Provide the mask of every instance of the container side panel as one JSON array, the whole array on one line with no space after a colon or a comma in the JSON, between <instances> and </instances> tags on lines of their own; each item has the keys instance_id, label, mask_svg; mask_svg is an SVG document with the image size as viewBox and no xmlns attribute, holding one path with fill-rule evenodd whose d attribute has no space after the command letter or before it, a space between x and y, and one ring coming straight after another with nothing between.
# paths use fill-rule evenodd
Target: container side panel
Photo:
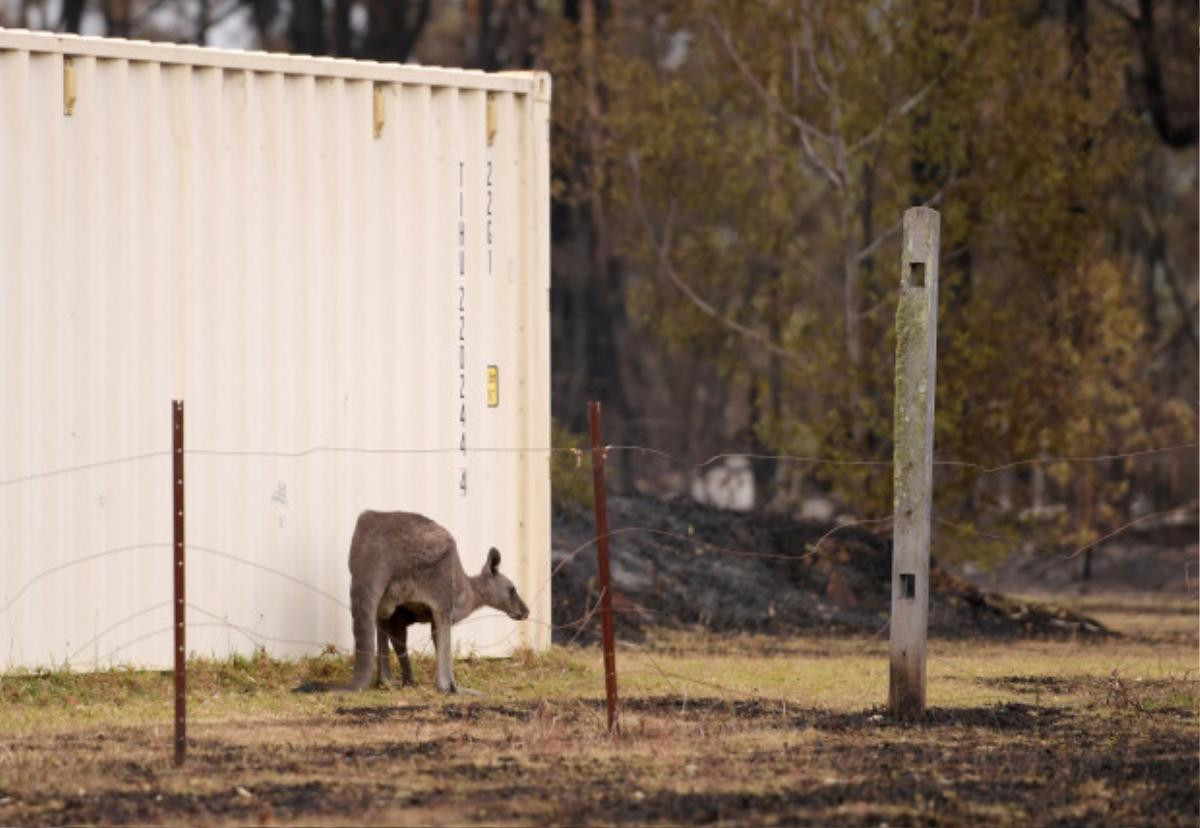
<instances>
[{"instance_id":1,"label":"container side panel","mask_svg":"<svg viewBox=\"0 0 1200 828\"><path fill-rule=\"evenodd\" d=\"M329 78L315 80L313 137L314 201L310 208L312 256L315 266L312 278L314 308L320 308L309 333L315 342L313 388L309 396L313 409L313 444L340 447L347 437L341 430L342 391L339 387L341 355L344 351L340 322L346 291L341 281L339 267L345 252L339 246L343 230L341 205L345 198L344 144L341 135L343 85ZM313 572L326 592L344 602L348 600L348 577L346 558L356 513L345 512L354 508L332 493L330 486L338 486L343 477L346 457L340 452L324 452L315 468L325 482L313 508L320 511L321 547ZM350 642L349 611L326 597L320 599L325 631L340 631L332 641L345 644Z\"/></svg>"},{"instance_id":2,"label":"container side panel","mask_svg":"<svg viewBox=\"0 0 1200 828\"><path fill-rule=\"evenodd\" d=\"M121 568L112 572L128 589L127 613L142 613L109 632L99 649L99 656L109 662L168 666L171 662L172 515L170 406L179 389L174 384L176 353L182 350L182 332L174 315L177 281L172 248L167 238L172 214L169 163L172 139L165 77L158 63L130 63L128 73L128 105L130 132L131 231L125 299L135 344L123 355L129 380L119 394L132 444L140 452L154 453L154 460L130 467L119 466L136 496L127 509L134 530L130 544L160 544L117 559Z\"/></svg>"},{"instance_id":3,"label":"container side panel","mask_svg":"<svg viewBox=\"0 0 1200 828\"><path fill-rule=\"evenodd\" d=\"M506 450L491 462L497 497L496 534L511 539L512 549L505 549L505 568L531 610L531 620L522 623L522 627L548 618L536 611L539 591L549 589L548 585L531 579L527 558L536 551L527 547L521 538L520 493L521 467L530 460L523 434L520 401L521 361L518 347L521 315L518 304L518 229L521 224L517 165L516 161L520 138L514 95L497 93L493 97L496 130L488 151L488 176L484 182L488 206L483 238L487 251L486 288L490 296L487 304L489 329L483 336L489 347L486 363L496 367L496 405L487 405L483 417L492 424L492 442Z\"/></svg>"},{"instance_id":4,"label":"container side panel","mask_svg":"<svg viewBox=\"0 0 1200 828\"><path fill-rule=\"evenodd\" d=\"M32 473L35 460L31 442L33 415L33 367L28 345L33 335L30 329L37 285L34 264L39 257L33 234L45 209L40 203L46 191L35 186L36 150L47 149L45 133L35 141L30 132L40 119L28 116L36 112L30 98L30 56L24 52L0 52L0 110L5 128L0 130L0 272L4 277L0 300L0 382L5 389L22 389L23 394L6 393L6 403L0 415L0 445L4 451L0 474L0 527L5 578L0 588L0 668L9 669L35 659L42 644L38 631L39 614L32 601L24 597L33 587L47 553L33 549L34 533L29 517L38 502L37 484L21 480ZM56 120L43 130L58 126Z\"/></svg>"},{"instance_id":5,"label":"container side panel","mask_svg":"<svg viewBox=\"0 0 1200 828\"><path fill-rule=\"evenodd\" d=\"M369 157L373 150L373 90L370 83L356 80L344 82L340 125L343 150L341 169L344 182L339 209L343 219L335 277L342 292L338 325L343 346L339 370L341 393L340 446L379 448L381 413L371 407L379 400L376 392L368 387L367 376L380 376L383 368L375 343L378 338L371 311L380 301L374 276L369 270L371 239L365 232L367 212ZM379 487L381 454L354 452L345 455L341 462L343 473L338 492L338 513L345 516L356 515L372 503L387 504ZM344 550L348 550L352 527L347 523Z\"/></svg>"},{"instance_id":6,"label":"container side panel","mask_svg":"<svg viewBox=\"0 0 1200 828\"><path fill-rule=\"evenodd\" d=\"M237 488L242 496L225 500L225 531L215 537L214 550L252 561L256 550L247 540L259 524L249 492L262 491L261 464L254 456L242 453L261 446L252 446L248 439L263 378L258 346L262 335L261 306L249 301L255 276L262 272L260 240L262 215L257 206L262 178L261 107L262 77L249 71L226 74L223 135L228 143L226 156L228 193L216 196L226 204L229 224L228 257L217 276L223 288L218 294L228 310L219 336L228 348L221 362L226 375L221 398L222 428L212 435L213 445L193 441L197 448L222 453L190 454L191 468L208 467L220 492ZM263 572L213 552L203 553L221 563L224 593L237 607L258 607L254 600ZM251 624L240 618L239 625L253 631L258 618L253 614ZM204 539L200 531L209 527L195 526L192 535ZM239 648L245 645L245 636L235 636Z\"/></svg>"},{"instance_id":7,"label":"container side panel","mask_svg":"<svg viewBox=\"0 0 1200 828\"><path fill-rule=\"evenodd\" d=\"M209 304L213 328L205 338L214 369L202 377L191 371L186 399L188 492L190 503L189 537L194 547L189 555L189 572L207 571L204 594L192 594L189 622L224 625L206 628L214 631L210 643L225 653L248 652L258 642L253 632L257 618L244 610L232 616L226 607L252 608L253 578L260 574L226 556L251 557L253 550L244 547L249 521L245 483L249 459L225 453L243 449L247 397L252 391L246 377L250 321L243 298L248 275L245 264L251 244L246 183L251 178L248 109L253 75L245 72L222 72L219 79L220 100L205 99L212 125L206 145L215 154L207 165L209 209L215 213L211 239L206 242L212 250L212 269L202 277L207 287L196 300ZM203 407L211 418L202 430L194 427L194 417Z\"/></svg>"},{"instance_id":8,"label":"container side panel","mask_svg":"<svg viewBox=\"0 0 1200 828\"><path fill-rule=\"evenodd\" d=\"M534 235L534 270L530 278L534 286L530 310L531 323L523 338L532 352L529 386L532 399L526 446L549 446L551 421L550 286L551 270L550 257L550 75L537 72L537 92L525 97L531 101L534 142L533 163L527 174L533 179L533 222L528 231ZM526 462L532 466L529 514L531 540L527 557L531 581L548 584L550 579L551 515L551 497L548 453L530 453ZM546 624L528 626L526 644L540 650L550 645L550 627ZM550 593L548 585L534 612L548 622L550 615Z\"/></svg>"},{"instance_id":9,"label":"container side panel","mask_svg":"<svg viewBox=\"0 0 1200 828\"><path fill-rule=\"evenodd\" d=\"M209 445L219 416L219 399L208 390L216 386L218 299L222 292L217 272L220 247L215 209L221 177L220 135L223 128L222 79L220 71L208 68L192 70L183 85L187 95L176 102L182 112L177 128L182 139L179 166L182 191L178 193L183 221L181 229L180 271L183 282L182 302L183 336L187 342L206 342L205 348L187 347L184 354L182 398L185 404L185 449ZM228 623L237 623L214 606L213 595L221 593L222 560L210 552L196 548L187 555L187 644L190 651L203 655L212 655L238 648ZM196 547L221 548L219 512L214 506L214 477L212 465L185 454L187 543Z\"/></svg>"},{"instance_id":10,"label":"container side panel","mask_svg":"<svg viewBox=\"0 0 1200 828\"><path fill-rule=\"evenodd\" d=\"M460 369L459 388L460 403L466 406L467 416L464 433L469 451L458 458L467 471L468 487L466 501L470 511L461 530L467 548L463 552L464 563L471 574L483 568L489 547L501 550L501 571L511 576L519 569L519 554L501 525L502 499L511 486L498 487L497 470L513 459L498 436L486 402L486 367L496 332L495 310L488 269L488 218L495 210L494 193L490 194L488 184L490 156L487 132L487 94L473 90L460 94L462 159L460 253L462 257L460 281L465 288L465 312L460 312L459 335L465 348L465 367ZM483 656L506 653L515 644L517 624L495 609L483 608L467 621L461 640Z\"/></svg>"},{"instance_id":11,"label":"container side panel","mask_svg":"<svg viewBox=\"0 0 1200 828\"><path fill-rule=\"evenodd\" d=\"M332 328L334 341L332 394L334 411L333 444L339 447L353 447L357 437L349 420L350 390L349 366L353 357L353 286L347 279L356 229L353 225L353 173L351 159L355 127L347 82L337 78L331 84L331 111L334 122L331 132L331 163L328 172L335 180L328 207L332 231L329 276L334 286L333 312L327 322ZM339 452L335 455L334 472L335 488L329 500L337 517L336 533L342 540L338 547L341 552L340 575L348 586L340 594L349 595L346 558L356 516L364 508L350 492L349 487L355 471L353 453Z\"/></svg>"},{"instance_id":12,"label":"container side panel","mask_svg":"<svg viewBox=\"0 0 1200 828\"><path fill-rule=\"evenodd\" d=\"M247 326L247 346L244 354L247 370L247 395L241 403L243 430L238 444L230 448L239 452L262 452L243 455L244 465L238 485L242 492L238 507L246 512L246 533L236 547L225 552L259 564L234 575L248 584L253 608L272 608L277 587L271 574L275 567L269 542L275 505L272 486L281 460L276 454L291 449L280 442L271 424L276 418L275 370L272 349L275 337L270 291L275 241L278 174L276 146L283 78L279 74L251 74L247 106L249 117L249 178L245 195L248 205L248 252L243 279ZM265 635L256 614L253 633Z\"/></svg>"},{"instance_id":13,"label":"container side panel","mask_svg":"<svg viewBox=\"0 0 1200 828\"><path fill-rule=\"evenodd\" d=\"M144 180L138 173L156 163L153 153L139 154L140 141L150 142L135 109L156 107L156 84L121 60L74 59L76 101L69 117L63 110L63 63L59 55L6 54L0 62L0 83L8 106L20 107L24 117L4 121L5 196L21 205L19 220L2 224L17 234L1 244L6 339L0 357L5 386L20 403L6 406L2 466L8 478L33 478L0 487L0 538L9 577L0 626L0 662L7 666L69 663L86 667L120 660L150 664L171 654L155 650L167 607L154 595L156 584L169 584L170 569L161 555L170 553L159 532L170 520L155 483L166 493L165 456L150 456L168 430L151 422L150 399L170 395L151 355L163 352L147 266L134 267L146 230Z\"/></svg>"},{"instance_id":14,"label":"container side panel","mask_svg":"<svg viewBox=\"0 0 1200 828\"><path fill-rule=\"evenodd\" d=\"M458 340L459 315L467 310L465 288L459 276L457 234L461 147L458 137L458 91L453 89L435 89L432 96L433 176L430 186L433 196L432 253L420 278L430 280L430 291L426 307L433 324L423 346L431 356L430 363L436 367L423 386L430 389L430 410L435 418L427 446L437 451L431 457L429 480L432 486L428 503L424 508L430 516L449 528L459 542L460 554L464 551L461 530L462 500L469 489L463 490L465 465L454 451L466 426L458 399L459 356L465 353Z\"/></svg>"},{"instance_id":15,"label":"container side panel","mask_svg":"<svg viewBox=\"0 0 1200 828\"><path fill-rule=\"evenodd\" d=\"M80 391L85 375L79 360L86 359L82 335L87 322L86 287L90 264L86 257L95 222L88 190L93 183L88 174L92 134L96 121L94 59L81 58L73 62L79 96L73 117L62 122L60 175L46 186L55 188L56 211L41 218L59 222L66 232L57 240L47 223L37 233L42 256L50 254L38 281L38 291L49 299L35 304L37 353L41 354L38 403L40 416L34 432L40 468L65 468L89 463L86 447L76 431L84 403ZM57 563L85 559L71 565L71 576L89 582L93 571L78 520L62 520L56 511L75 516L83 505L83 488L90 472L51 477L40 494L56 507L36 510L39 540ZM70 650L73 629L79 622L79 606L62 599L63 580L57 583L43 582L33 597L35 605L49 610L46 647L61 661ZM55 96L56 65L52 59L39 56L30 61L32 97L43 106Z\"/></svg>"},{"instance_id":16,"label":"container side panel","mask_svg":"<svg viewBox=\"0 0 1200 828\"><path fill-rule=\"evenodd\" d=\"M452 529L466 570L478 573L492 545L530 605L532 619L519 625L485 608L455 630L456 649L490 656L548 642L548 341L545 294L547 209L544 103L531 103L529 78L490 79L468 86L398 82L401 75L294 71L307 63L249 64L133 58L100 45L69 56L76 100L64 113L64 56L60 48L0 51L0 112L22 114L0 119L0 382L7 392L0 418L0 669L51 664L167 666L171 665L171 399L186 400L189 651L217 657L262 646L282 657L351 644L346 557L356 517L364 509L420 511ZM489 396L489 365L498 368L498 398ZM426 626L409 640L428 647ZM384 118L376 135L376 89Z\"/></svg>"},{"instance_id":17,"label":"container side panel","mask_svg":"<svg viewBox=\"0 0 1200 828\"><path fill-rule=\"evenodd\" d=\"M401 406L408 395L404 385L405 335L403 282L400 271L408 242L398 219L399 203L397 190L401 187L400 163L405 150L405 131L400 121L401 94L397 84L381 84L379 88L384 113L384 128L374 142L373 166L368 175L372 200L368 213L372 223L369 235L377 297L372 324L378 327L377 351L367 359L368 381L373 386L379 416L377 446L393 449L403 447L407 440L401 417ZM378 456L376 461L381 469L384 502L391 508L401 508L412 500L415 487L403 468L412 458L399 463L395 454L387 453Z\"/></svg>"},{"instance_id":18,"label":"container side panel","mask_svg":"<svg viewBox=\"0 0 1200 828\"><path fill-rule=\"evenodd\" d=\"M405 86L402 90L403 129L409 134L408 151L402 161L404 189L397 194L401 201L400 222L412 229L410 252L398 277L406 286L408 326L405 341L405 399L398 411L408 431L402 447L417 450L435 445L441 413L432 400L438 390L439 364L429 339L440 328L429 309L437 296L435 267L437 251L434 235L438 197L435 174L432 91L427 86ZM438 458L424 452L397 456L397 462L418 485L410 502L396 507L403 510L420 512L430 507L428 498L441 486L430 478L438 463Z\"/></svg>"},{"instance_id":19,"label":"container side panel","mask_svg":"<svg viewBox=\"0 0 1200 828\"><path fill-rule=\"evenodd\" d=\"M299 205L302 233L299 241L301 255L297 265L305 312L297 354L303 365L303 392L296 404L304 409L305 423L296 452L330 444L336 439L335 366L333 359L336 349L333 327L325 322L334 303L336 285L333 277L328 208L332 201L327 195L332 174L329 144L322 120L332 102L330 81L311 78L305 87L303 117L298 128L302 130L302 192ZM294 637L334 643L348 638L348 613L342 605L347 596L345 554L347 541L336 534L348 519L339 520L335 503L326 493L335 480L336 454L326 451L315 451L299 460L297 472L304 488L303 504L299 506L306 522L309 548L305 579L321 587L328 597L313 593L295 595L298 606L309 610L296 629L304 632Z\"/></svg>"},{"instance_id":20,"label":"container side panel","mask_svg":"<svg viewBox=\"0 0 1200 828\"><path fill-rule=\"evenodd\" d=\"M351 366L355 391L354 430L357 443L376 449L387 445L386 423L392 399L385 385L390 362L384 348L387 301L382 268L383 245L379 244L384 198L377 184L382 172L383 143L374 137L374 86L370 82L354 82L350 97L353 103L354 225L363 229L353 243L355 255L350 276L354 283L352 312L356 337ZM351 496L354 501L364 502L368 495L382 503L394 502L394 493L387 484L388 466L386 455L373 451L359 455Z\"/></svg>"},{"instance_id":21,"label":"container side panel","mask_svg":"<svg viewBox=\"0 0 1200 828\"><path fill-rule=\"evenodd\" d=\"M316 80L310 77L298 77L292 101L294 116L291 122L295 137L294 192L295 228L290 247L290 290L295 298L294 340L288 357L295 367L295 381L293 397L294 441L293 451L305 451L324 442L327 431L320 420L326 407L313 390L323 387L327 373L323 368L319 334L322 310L317 289L325 274L318 274L312 253L316 236L307 230L315 225L317 181L322 173L317 153ZM315 452L291 463L292 469L287 496L288 521L294 525L295 548L284 553L295 556L306 583L321 584L324 557L338 555L332 546L333 514L321 494L332 458L326 453ZM337 604L292 585L286 628L279 636L308 642L333 641L324 630L330 624L337 624ZM311 651L311 644L302 644L299 651ZM331 586L335 590L339 583L336 579Z\"/></svg>"},{"instance_id":22,"label":"container side panel","mask_svg":"<svg viewBox=\"0 0 1200 828\"><path fill-rule=\"evenodd\" d=\"M125 355L131 353L131 329L141 321L126 311L124 281L132 277L129 261L130 197L129 64L122 60L103 60L95 63L93 83L84 110L94 101L97 107L86 141L91 150L81 199L86 198L89 230L79 235L86 240L84 269L75 270L85 294L81 308L87 321L83 332L86 361L82 378L88 395L76 428L85 455L95 458L110 452L121 457L151 448L146 441L139 447L136 426L126 420L131 373L125 366ZM97 662L102 631L132 613L147 611L155 602L137 587L137 576L114 578L119 569L101 557L78 573L97 589L97 599L73 602L83 617L75 618L69 657L73 663ZM84 524L84 545L99 549L117 548L138 543L137 533L129 531L138 507L126 485L135 475L113 469L98 468L79 478L85 489L77 519ZM144 554L152 558L169 550L148 549Z\"/></svg>"}]
</instances>

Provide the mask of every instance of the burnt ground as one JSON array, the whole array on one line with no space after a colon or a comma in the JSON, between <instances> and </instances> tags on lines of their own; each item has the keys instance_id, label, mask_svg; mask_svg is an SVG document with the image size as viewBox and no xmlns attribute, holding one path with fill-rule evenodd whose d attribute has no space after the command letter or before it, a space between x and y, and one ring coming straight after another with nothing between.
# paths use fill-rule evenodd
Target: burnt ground
<instances>
[{"instance_id":1,"label":"burnt ground","mask_svg":"<svg viewBox=\"0 0 1200 828\"><path fill-rule=\"evenodd\" d=\"M0 823L20 825L61 824L557 824L1084 825L1195 825L1199 807L1193 709L1150 710L1116 701L1098 679L1074 689L1090 700L1074 709L1036 701L1031 689L1026 700L963 708L933 708L921 728L893 723L881 709L833 711L762 700L710 699L667 694L629 698L624 707L625 732L615 743L595 734L602 710L598 701L421 702L383 708L348 704L286 724L274 719L197 726L187 767L171 768L160 733L148 727L80 727L73 732L11 738L5 748L29 776L0 786Z\"/></svg>"},{"instance_id":2,"label":"burnt ground","mask_svg":"<svg viewBox=\"0 0 1200 828\"><path fill-rule=\"evenodd\" d=\"M172 681L168 672L117 670L86 674L54 672L0 675L0 825L113 824L227 825L332 824L444 825L549 824L692 825L1193 826L1200 815L1200 697L1194 624L1147 603L1108 616L1117 630L1166 624L1170 636L937 639L930 644L927 715L920 725L899 724L883 707L887 694L887 638L826 634L768 635L654 629L644 643L618 646L622 733L614 739L605 734L602 658L597 647L558 647L505 659L460 658L454 666L457 680L485 696L443 697L432 689L434 662L424 654L413 657L418 686L353 694L295 694L290 689L313 676L340 682L350 676L351 659L331 652L295 662L258 657L189 663L189 758L183 769L172 766Z\"/></svg>"},{"instance_id":3,"label":"burnt ground","mask_svg":"<svg viewBox=\"0 0 1200 828\"><path fill-rule=\"evenodd\" d=\"M597 647L558 647L505 659L460 658L455 677L483 697L443 697L431 688L434 665L427 655L413 657L418 686L348 695L294 694L290 689L311 678L343 682L353 669L349 658L332 652L299 661L246 658L189 662L189 762L181 769L172 766L172 685L169 673L118 669L89 675L54 671L0 676L0 825L97 824L244 825L308 824L389 825L563 824L682 825L1194 826L1200 817L1200 706L1194 597L1165 608L1159 598L1107 608L1105 617L1121 635L1100 634L1083 618L979 593L947 574L935 571L927 714L921 725L900 724L887 714L887 639L881 635L890 567L886 539L851 528L816 555L809 548L827 527L682 508L673 516L660 506L614 499L612 528L641 526L613 543L623 643L617 648L622 732L613 739L605 733L602 660ZM573 619L595 598L591 547L564 565L555 600L576 592L555 610ZM556 528L556 559L590 539L590 520ZM699 539L734 550L781 557L753 557L714 550ZM703 575L711 587L687 589Z\"/></svg>"},{"instance_id":4,"label":"burnt ground","mask_svg":"<svg viewBox=\"0 0 1200 828\"><path fill-rule=\"evenodd\" d=\"M649 627L696 627L715 632L793 633L816 629L847 633L878 633L886 626L890 605L891 539L859 527L836 528L836 524L796 520L779 514L727 512L704 507L684 498L668 501L614 496L608 500L614 608L618 638L641 641ZM935 637L1092 637L1112 634L1099 621L1060 607L1011 599L982 589L936 565L932 565L929 634ZM588 516L556 516L553 526L553 615L555 643L592 642L599 636L599 613L587 613L598 597L593 520Z\"/></svg>"},{"instance_id":5,"label":"burnt ground","mask_svg":"<svg viewBox=\"0 0 1200 828\"><path fill-rule=\"evenodd\" d=\"M1188 522L1142 530L1138 525L1114 542L1094 550L1085 576L1085 555L1055 557L1026 552L1014 554L994 567L988 568L966 565L962 567L964 577L981 588L1010 593L1042 592L1063 595L1089 595L1135 593L1174 596L1195 594L1200 586L1200 550L1197 543L1197 525L1192 514Z\"/></svg>"}]
</instances>

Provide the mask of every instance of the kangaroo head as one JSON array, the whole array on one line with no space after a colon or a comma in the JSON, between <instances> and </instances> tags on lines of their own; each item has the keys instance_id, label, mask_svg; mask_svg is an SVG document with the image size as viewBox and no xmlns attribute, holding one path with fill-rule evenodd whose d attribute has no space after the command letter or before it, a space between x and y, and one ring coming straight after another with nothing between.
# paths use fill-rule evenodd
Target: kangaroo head
<instances>
[{"instance_id":1,"label":"kangaroo head","mask_svg":"<svg viewBox=\"0 0 1200 828\"><path fill-rule=\"evenodd\" d=\"M529 610L518 594L516 588L510 580L499 572L500 554L496 548L491 548L481 574L478 578L472 579L483 604L503 612L515 620L522 620L528 617Z\"/></svg>"}]
</instances>

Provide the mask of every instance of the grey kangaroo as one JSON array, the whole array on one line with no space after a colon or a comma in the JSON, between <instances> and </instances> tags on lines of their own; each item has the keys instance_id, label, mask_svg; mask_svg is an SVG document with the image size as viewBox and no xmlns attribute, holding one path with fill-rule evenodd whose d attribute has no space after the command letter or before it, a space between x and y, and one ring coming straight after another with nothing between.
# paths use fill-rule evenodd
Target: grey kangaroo
<instances>
[{"instance_id":1,"label":"grey kangaroo","mask_svg":"<svg viewBox=\"0 0 1200 828\"><path fill-rule=\"evenodd\" d=\"M484 605L495 608L520 621L530 614L511 581L499 572L500 552L492 547L480 575L468 576L463 568L453 536L442 526L416 513L364 511L357 520L349 555L351 607L355 645L355 668L351 684L343 686L305 684L298 691L340 690L361 691L375 679L379 685L390 681L388 640L396 647L404 685L414 682L407 650L407 627L414 623L431 623L436 655L436 687L450 694L459 691L452 674L451 626Z\"/></svg>"}]
</instances>

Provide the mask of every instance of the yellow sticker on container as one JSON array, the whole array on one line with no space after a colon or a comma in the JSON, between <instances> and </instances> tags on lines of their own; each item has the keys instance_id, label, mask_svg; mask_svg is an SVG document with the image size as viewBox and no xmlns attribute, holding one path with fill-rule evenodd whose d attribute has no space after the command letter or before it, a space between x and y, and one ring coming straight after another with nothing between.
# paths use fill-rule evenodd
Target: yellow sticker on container
<instances>
[{"instance_id":1,"label":"yellow sticker on container","mask_svg":"<svg viewBox=\"0 0 1200 828\"><path fill-rule=\"evenodd\" d=\"M487 405L494 408L499 406L499 368L495 365L487 365Z\"/></svg>"}]
</instances>

